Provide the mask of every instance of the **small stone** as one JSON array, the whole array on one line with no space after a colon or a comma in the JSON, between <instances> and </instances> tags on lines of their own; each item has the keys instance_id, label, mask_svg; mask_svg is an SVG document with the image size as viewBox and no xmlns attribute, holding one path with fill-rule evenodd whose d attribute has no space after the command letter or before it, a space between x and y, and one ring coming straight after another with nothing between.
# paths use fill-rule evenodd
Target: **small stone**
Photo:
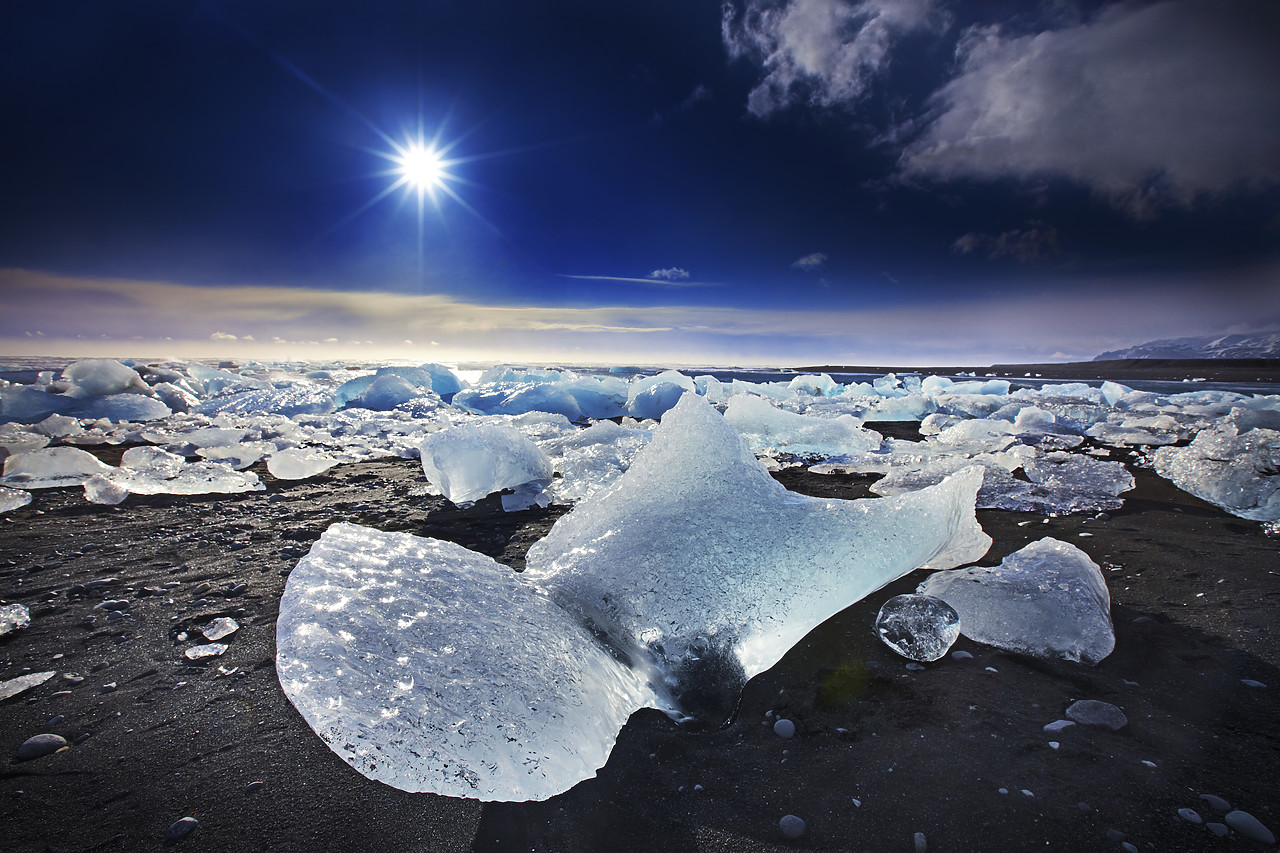
<instances>
[{"instance_id":1,"label":"small stone","mask_svg":"<svg viewBox=\"0 0 1280 853\"><path fill-rule=\"evenodd\" d=\"M854 806L860 808L862 803L860 799L856 798L852 798L851 801Z\"/></svg>"},{"instance_id":2,"label":"small stone","mask_svg":"<svg viewBox=\"0 0 1280 853\"><path fill-rule=\"evenodd\" d=\"M1126 853L1139 853L1137 846L1130 842L1126 841L1120 845L1122 850L1126 851Z\"/></svg>"},{"instance_id":3,"label":"small stone","mask_svg":"<svg viewBox=\"0 0 1280 853\"><path fill-rule=\"evenodd\" d=\"M1118 843L1124 841L1127 837L1125 833L1119 830L1112 828L1107 829L1105 834L1108 840L1114 843Z\"/></svg>"},{"instance_id":4,"label":"small stone","mask_svg":"<svg viewBox=\"0 0 1280 853\"><path fill-rule=\"evenodd\" d=\"M105 600L96 605L94 609L98 610L117 611L128 610L131 606L130 601L123 599L117 599L113 600Z\"/></svg>"},{"instance_id":5,"label":"small stone","mask_svg":"<svg viewBox=\"0 0 1280 853\"><path fill-rule=\"evenodd\" d=\"M787 719L778 719L774 724L773 729L777 736L788 739L793 737L796 731L794 723Z\"/></svg>"},{"instance_id":6,"label":"small stone","mask_svg":"<svg viewBox=\"0 0 1280 853\"><path fill-rule=\"evenodd\" d=\"M1054 750L1058 750L1060 747L1060 743L1056 741L1049 741L1048 744L1049 747Z\"/></svg>"},{"instance_id":7,"label":"small stone","mask_svg":"<svg viewBox=\"0 0 1280 853\"><path fill-rule=\"evenodd\" d=\"M1113 731L1117 731L1127 725L1127 718L1121 709L1112 704L1095 700L1082 700L1074 703L1066 709L1066 714L1068 718L1080 724L1104 727Z\"/></svg>"},{"instance_id":8,"label":"small stone","mask_svg":"<svg viewBox=\"0 0 1280 853\"><path fill-rule=\"evenodd\" d=\"M245 788L245 792L252 793L258 791L265 787L265 782L258 779L247 784Z\"/></svg>"},{"instance_id":9,"label":"small stone","mask_svg":"<svg viewBox=\"0 0 1280 853\"><path fill-rule=\"evenodd\" d=\"M165 833L165 838L170 841L175 841L185 836L198 827L198 821L193 817L187 816L180 819L169 826Z\"/></svg>"},{"instance_id":10,"label":"small stone","mask_svg":"<svg viewBox=\"0 0 1280 853\"><path fill-rule=\"evenodd\" d=\"M228 588L225 594L228 597L234 597L244 594L248 589L248 584L244 582L234 584Z\"/></svg>"},{"instance_id":11,"label":"small stone","mask_svg":"<svg viewBox=\"0 0 1280 853\"><path fill-rule=\"evenodd\" d=\"M1233 830L1249 839L1262 844L1271 845L1276 843L1276 839L1273 833L1255 817L1249 813L1239 810L1235 810L1228 813L1223 820Z\"/></svg>"},{"instance_id":12,"label":"small stone","mask_svg":"<svg viewBox=\"0 0 1280 853\"><path fill-rule=\"evenodd\" d=\"M1249 679L1241 679L1241 683L1249 687L1259 689L1267 687L1265 683L1253 679Z\"/></svg>"},{"instance_id":13,"label":"small stone","mask_svg":"<svg viewBox=\"0 0 1280 853\"><path fill-rule=\"evenodd\" d=\"M926 668L922 665L918 663L911 662L906 664L905 667L908 671L924 671Z\"/></svg>"},{"instance_id":14,"label":"small stone","mask_svg":"<svg viewBox=\"0 0 1280 853\"><path fill-rule=\"evenodd\" d=\"M1201 825L1203 821L1202 817L1195 810L1188 808L1180 808L1177 812L1182 819L1194 825Z\"/></svg>"},{"instance_id":15,"label":"small stone","mask_svg":"<svg viewBox=\"0 0 1280 853\"><path fill-rule=\"evenodd\" d=\"M1008 788L1002 787L998 789L998 793L1002 795L1007 795L1009 792Z\"/></svg>"},{"instance_id":16,"label":"small stone","mask_svg":"<svg viewBox=\"0 0 1280 853\"><path fill-rule=\"evenodd\" d=\"M1210 822L1205 824L1206 828L1216 836L1219 837L1226 837L1230 830L1225 824L1217 822Z\"/></svg>"},{"instance_id":17,"label":"small stone","mask_svg":"<svg viewBox=\"0 0 1280 853\"><path fill-rule=\"evenodd\" d=\"M927 840L925 834L921 832L916 832L913 836L914 853L927 853Z\"/></svg>"},{"instance_id":18,"label":"small stone","mask_svg":"<svg viewBox=\"0 0 1280 853\"><path fill-rule=\"evenodd\" d=\"M58 715L52 716L48 722L48 726L55 726L60 724L65 720L65 716L60 714Z\"/></svg>"},{"instance_id":19,"label":"small stone","mask_svg":"<svg viewBox=\"0 0 1280 853\"><path fill-rule=\"evenodd\" d=\"M960 634L960 618L956 610L940 598L921 594L908 594L891 597L880 609L875 622L875 631L882 641L897 653L913 661L930 662L942 658Z\"/></svg>"},{"instance_id":20,"label":"small stone","mask_svg":"<svg viewBox=\"0 0 1280 853\"><path fill-rule=\"evenodd\" d=\"M29 738L20 745L17 752L17 759L22 760L31 760L52 754L68 746L66 739L56 734L44 733Z\"/></svg>"},{"instance_id":21,"label":"small stone","mask_svg":"<svg viewBox=\"0 0 1280 853\"><path fill-rule=\"evenodd\" d=\"M781 832L787 837L793 839L799 838L804 834L806 827L805 821L799 817L794 815L789 814L780 819L779 826Z\"/></svg>"},{"instance_id":22,"label":"small stone","mask_svg":"<svg viewBox=\"0 0 1280 853\"><path fill-rule=\"evenodd\" d=\"M110 682L102 685L102 692L107 693L116 691L118 686L116 682Z\"/></svg>"},{"instance_id":23,"label":"small stone","mask_svg":"<svg viewBox=\"0 0 1280 853\"><path fill-rule=\"evenodd\" d=\"M1077 724L1070 720L1058 720L1042 726L1042 730L1046 732L1057 733L1062 731L1069 727L1075 726Z\"/></svg>"},{"instance_id":24,"label":"small stone","mask_svg":"<svg viewBox=\"0 0 1280 853\"><path fill-rule=\"evenodd\" d=\"M958 650L951 653L950 657L954 660L972 660L973 656L970 652L962 650Z\"/></svg>"},{"instance_id":25,"label":"small stone","mask_svg":"<svg viewBox=\"0 0 1280 853\"><path fill-rule=\"evenodd\" d=\"M1231 806L1229 802L1218 796L1211 794L1201 794L1199 798L1213 809L1224 813L1231 810Z\"/></svg>"},{"instance_id":26,"label":"small stone","mask_svg":"<svg viewBox=\"0 0 1280 853\"><path fill-rule=\"evenodd\" d=\"M1151 768L1156 768L1157 764L1152 761L1143 759L1141 762L1144 765Z\"/></svg>"},{"instance_id":27,"label":"small stone","mask_svg":"<svg viewBox=\"0 0 1280 853\"><path fill-rule=\"evenodd\" d=\"M1030 798L1034 798L1034 793L1027 789L1021 789L1021 793L1025 796Z\"/></svg>"}]
</instances>

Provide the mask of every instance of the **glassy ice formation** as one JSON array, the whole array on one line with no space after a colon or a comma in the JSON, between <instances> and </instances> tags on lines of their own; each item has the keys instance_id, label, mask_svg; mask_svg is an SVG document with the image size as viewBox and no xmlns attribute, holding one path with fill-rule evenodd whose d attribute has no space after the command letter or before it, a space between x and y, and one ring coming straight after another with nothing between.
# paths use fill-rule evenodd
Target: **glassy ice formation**
<instances>
[{"instance_id":1,"label":"glassy ice formation","mask_svg":"<svg viewBox=\"0 0 1280 853\"><path fill-rule=\"evenodd\" d=\"M911 660L930 663L943 657L960 634L960 618L955 609L939 598L920 594L907 594L891 597L881 607L876 618L874 628L878 637L898 654Z\"/></svg>"},{"instance_id":2,"label":"glassy ice formation","mask_svg":"<svg viewBox=\"0 0 1280 853\"><path fill-rule=\"evenodd\" d=\"M969 638L996 647L1035 656L1096 664L1112 652L1115 642L1110 612L1110 596L1100 569L1083 551L1068 543L1045 537L1010 555L995 567L976 566L933 574L918 587L917 592L942 599L960 614L960 631Z\"/></svg>"},{"instance_id":3,"label":"glassy ice formation","mask_svg":"<svg viewBox=\"0 0 1280 853\"><path fill-rule=\"evenodd\" d=\"M277 628L278 671L284 691L327 744L362 773L401 788L493 800L542 799L565 790L603 766L621 725L640 706L657 706L677 718L718 722L730 713L745 680L775 663L801 636L855 600L919 566L949 567L980 557L991 543L974 519L973 500L982 476L978 469L964 471L937 486L898 498L860 501L821 500L788 492L767 473L724 419L702 398L686 392L617 482L575 505L528 554L526 571L519 577L490 559L452 544L344 524L332 526L288 577Z\"/></svg>"},{"instance_id":4,"label":"glassy ice formation","mask_svg":"<svg viewBox=\"0 0 1280 853\"><path fill-rule=\"evenodd\" d=\"M431 434L421 447L421 460L426 479L452 502L465 507L490 494L504 489L536 484L533 491L539 492L550 482L553 472L550 460L530 439L512 427L494 424L470 424L447 428Z\"/></svg>"},{"instance_id":5,"label":"glassy ice formation","mask_svg":"<svg viewBox=\"0 0 1280 853\"><path fill-rule=\"evenodd\" d=\"M30 623L29 609L24 605L18 603L0 606L0 637L27 627Z\"/></svg>"},{"instance_id":6,"label":"glassy ice formation","mask_svg":"<svg viewBox=\"0 0 1280 853\"><path fill-rule=\"evenodd\" d=\"M553 481L541 492L531 487L505 499L513 507L548 500L571 504L610 484L628 465L636 443L620 435L582 448L550 445L603 418L640 418L622 427L642 431L686 394L697 394L726 412L757 454L775 468L804 459L816 471L853 471L885 475L874 489L885 495L922 488L974 463L986 468L978 506L1058 514L1115 509L1131 482L1123 464L1149 464L1187 489L1243 517L1274 521L1274 476L1268 453L1280 428L1280 397L1202 390L1176 394L1141 392L1116 383L1061 383L1017 388L1007 379L888 375L861 382L838 383L830 375L779 375L779 381L749 381L669 371L650 375L631 369L590 372L504 366L487 369L470 384L442 365L394 365L352 370L350 365L261 364L215 367L195 362L146 363L87 358L25 384L0 383L0 458L17 458L41 450L101 444L151 444L170 453L240 471L262 461L282 478L305 475L327 457L339 464L387 456L418 458L425 436L442 429L473 424L507 425L529 438L551 459ZM20 489L87 484L88 500L115 501L125 486L115 471L64 469L43 460L0 485ZM862 424L886 420L919 420L924 441L882 440ZM254 487L210 475L211 489ZM1205 433L1194 449L1178 446Z\"/></svg>"}]
</instances>

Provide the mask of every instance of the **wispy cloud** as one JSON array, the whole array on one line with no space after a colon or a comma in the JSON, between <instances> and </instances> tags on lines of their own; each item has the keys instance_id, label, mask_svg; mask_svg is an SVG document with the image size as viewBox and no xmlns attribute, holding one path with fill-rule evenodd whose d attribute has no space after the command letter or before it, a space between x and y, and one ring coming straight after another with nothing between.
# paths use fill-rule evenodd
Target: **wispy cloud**
<instances>
[{"instance_id":1,"label":"wispy cloud","mask_svg":"<svg viewBox=\"0 0 1280 853\"><path fill-rule=\"evenodd\" d=\"M1014 229L994 235L977 232L969 232L956 239L953 244L953 249L962 254L978 253L992 259L1011 257L1022 263L1042 262L1060 254L1059 236L1057 230L1040 222L1033 222L1020 229Z\"/></svg>"},{"instance_id":2,"label":"wispy cloud","mask_svg":"<svg viewBox=\"0 0 1280 853\"><path fill-rule=\"evenodd\" d=\"M1215 277L1212 289L1201 280L1119 281L1064 286L1051 293L988 298L959 304L916 304L860 309L769 310L707 306L640 307L616 304L586 307L475 304L443 296L331 291L280 287L196 287L160 282L67 278L20 270L0 271L0 290L6 294L6 310L0 317L0 351L9 354L289 358L398 358L595 363L805 363L962 364L1047 360L1062 352L1082 359L1140 340L1203 334L1240 326L1280 326L1280 311L1271 292L1276 270L1264 268L1237 282ZM1106 294L1106 312L1082 288ZM26 338L24 330L44 329L46 338ZM432 342L429 348L403 344L407 340Z\"/></svg>"},{"instance_id":3,"label":"wispy cloud","mask_svg":"<svg viewBox=\"0 0 1280 853\"><path fill-rule=\"evenodd\" d=\"M670 282L685 281L690 278L690 273L686 270L680 268L672 267L655 269L648 274L648 279L662 280Z\"/></svg>"},{"instance_id":4,"label":"wispy cloud","mask_svg":"<svg viewBox=\"0 0 1280 853\"><path fill-rule=\"evenodd\" d=\"M807 272L816 270L823 267L828 258L824 253L817 252L801 257L792 263L792 268L802 270Z\"/></svg>"},{"instance_id":5,"label":"wispy cloud","mask_svg":"<svg viewBox=\"0 0 1280 853\"><path fill-rule=\"evenodd\" d=\"M727 0L722 7L722 38L732 58L748 58L760 64L765 74L748 96L748 111L761 119L800 102L824 108L853 106L864 94L873 80L886 70L894 42L915 30L945 28L947 19L934 0L788 0Z\"/></svg>"},{"instance_id":6,"label":"wispy cloud","mask_svg":"<svg viewBox=\"0 0 1280 853\"><path fill-rule=\"evenodd\" d=\"M646 277L613 276L607 275L581 275L561 274L559 277L579 280L612 281L633 283L659 287L720 287L722 283L689 280L689 272L681 269L674 268L654 270Z\"/></svg>"},{"instance_id":7,"label":"wispy cloud","mask_svg":"<svg viewBox=\"0 0 1280 853\"><path fill-rule=\"evenodd\" d=\"M1105 8L1091 21L1031 35L1012 35L997 27L974 28L965 34L958 49L960 72L933 96L932 112L921 134L907 146L899 164L903 176L939 179L1067 178L1092 188L1136 216L1147 217L1164 204L1190 205L1199 195L1216 193L1237 186L1280 181L1280 7L1272 0L1167 0L1144 4L1117 3Z\"/></svg>"}]
</instances>

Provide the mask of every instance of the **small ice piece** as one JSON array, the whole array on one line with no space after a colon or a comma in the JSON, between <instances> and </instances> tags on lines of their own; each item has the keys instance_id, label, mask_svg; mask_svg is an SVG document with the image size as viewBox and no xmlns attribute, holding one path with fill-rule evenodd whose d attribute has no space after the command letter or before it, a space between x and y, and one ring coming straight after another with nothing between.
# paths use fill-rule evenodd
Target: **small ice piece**
<instances>
[{"instance_id":1,"label":"small ice piece","mask_svg":"<svg viewBox=\"0 0 1280 853\"><path fill-rule=\"evenodd\" d=\"M9 699L45 682L57 674L54 670L45 672L31 673L0 682L0 702Z\"/></svg>"},{"instance_id":2,"label":"small ice piece","mask_svg":"<svg viewBox=\"0 0 1280 853\"><path fill-rule=\"evenodd\" d=\"M202 628L201 631L205 638L212 642L216 642L230 635L238 630L240 626L235 620L229 617L220 617L213 620L207 625Z\"/></svg>"},{"instance_id":3,"label":"small ice piece","mask_svg":"<svg viewBox=\"0 0 1280 853\"><path fill-rule=\"evenodd\" d=\"M432 433L421 446L421 461L426 478L453 503L466 507L491 493L536 481L550 481L554 472L550 460L532 441L514 428L496 424L464 424Z\"/></svg>"},{"instance_id":4,"label":"small ice piece","mask_svg":"<svg viewBox=\"0 0 1280 853\"><path fill-rule=\"evenodd\" d=\"M0 637L27 627L30 623L29 609L24 605L18 603L0 606Z\"/></svg>"},{"instance_id":5,"label":"small ice piece","mask_svg":"<svg viewBox=\"0 0 1280 853\"><path fill-rule=\"evenodd\" d=\"M96 474L86 480L83 486L86 500L92 503L104 505L116 505L122 502L129 494L129 490L106 476Z\"/></svg>"},{"instance_id":6,"label":"small ice piece","mask_svg":"<svg viewBox=\"0 0 1280 853\"><path fill-rule=\"evenodd\" d=\"M64 446L40 449L4 459L3 484L28 489L54 488L80 485L96 474L108 474L115 470L86 451L73 447Z\"/></svg>"},{"instance_id":7,"label":"small ice piece","mask_svg":"<svg viewBox=\"0 0 1280 853\"><path fill-rule=\"evenodd\" d=\"M1082 700L1075 702L1066 709L1066 715L1073 721L1082 725L1097 726L1117 731L1127 725L1128 719L1121 709L1112 704L1096 700Z\"/></svg>"},{"instance_id":8,"label":"small ice piece","mask_svg":"<svg viewBox=\"0 0 1280 853\"><path fill-rule=\"evenodd\" d=\"M339 460L326 453L304 448L290 448L273 453L267 460L268 473L279 479L300 480L316 476L337 465Z\"/></svg>"},{"instance_id":9,"label":"small ice piece","mask_svg":"<svg viewBox=\"0 0 1280 853\"><path fill-rule=\"evenodd\" d=\"M1043 731L1054 733L1058 733L1069 727L1076 725L1075 721L1069 720L1057 720L1042 727Z\"/></svg>"},{"instance_id":10,"label":"small ice piece","mask_svg":"<svg viewBox=\"0 0 1280 853\"><path fill-rule=\"evenodd\" d=\"M184 654L187 659L195 661L217 656L221 655L229 648L226 644L218 643L210 643L208 644L198 645L187 649Z\"/></svg>"},{"instance_id":11,"label":"small ice piece","mask_svg":"<svg viewBox=\"0 0 1280 853\"><path fill-rule=\"evenodd\" d=\"M1230 812L1225 816L1224 821L1228 827L1249 839L1262 844L1271 845L1276 844L1276 839L1272 831L1251 814L1240 810L1235 810Z\"/></svg>"},{"instance_id":12,"label":"small ice piece","mask_svg":"<svg viewBox=\"0 0 1280 853\"><path fill-rule=\"evenodd\" d=\"M3 486L0 486L0 514L26 505L32 502L32 495L28 491L21 489L15 489Z\"/></svg>"},{"instance_id":13,"label":"small ice piece","mask_svg":"<svg viewBox=\"0 0 1280 853\"><path fill-rule=\"evenodd\" d=\"M882 641L900 655L914 661L931 662L942 658L960 634L960 618L955 609L941 599L929 595L907 594L893 597L886 601L879 610L875 623L875 630Z\"/></svg>"},{"instance_id":14,"label":"small ice piece","mask_svg":"<svg viewBox=\"0 0 1280 853\"><path fill-rule=\"evenodd\" d=\"M931 575L917 590L943 599L960 613L962 634L976 641L1025 654L1096 664L1112 652L1115 642L1110 613L1110 596L1099 568L1075 545L1046 537L1006 557L998 567L973 567Z\"/></svg>"}]
</instances>

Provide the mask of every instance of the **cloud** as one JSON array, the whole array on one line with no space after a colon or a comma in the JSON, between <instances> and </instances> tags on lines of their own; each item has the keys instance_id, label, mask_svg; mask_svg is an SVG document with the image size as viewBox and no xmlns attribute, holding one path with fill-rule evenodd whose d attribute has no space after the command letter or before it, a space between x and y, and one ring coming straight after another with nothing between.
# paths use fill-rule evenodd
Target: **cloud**
<instances>
[{"instance_id":1,"label":"cloud","mask_svg":"<svg viewBox=\"0 0 1280 853\"><path fill-rule=\"evenodd\" d=\"M579 275L559 274L560 277L579 280L602 281L614 281L641 284L653 287L674 288L721 287L721 283L689 280L687 271L675 268L668 270L654 270L646 278L623 276L597 275Z\"/></svg>"},{"instance_id":2,"label":"cloud","mask_svg":"<svg viewBox=\"0 0 1280 853\"><path fill-rule=\"evenodd\" d=\"M973 28L965 33L958 48L959 73L935 93L922 132L904 149L899 166L902 176L940 179L1065 178L1087 185L1136 217L1148 217L1163 205L1189 205L1198 197L1242 185L1263 185L1280 179L1280 5L1270 0L1165 0L1149 4L1122 3L1109 6L1088 22L1031 35L1009 35L998 26Z\"/></svg>"},{"instance_id":3,"label":"cloud","mask_svg":"<svg viewBox=\"0 0 1280 853\"><path fill-rule=\"evenodd\" d=\"M692 108L699 103L709 100L712 96L712 91L705 85L699 82L689 95L683 100L679 106L680 111L686 111Z\"/></svg>"},{"instance_id":4,"label":"cloud","mask_svg":"<svg viewBox=\"0 0 1280 853\"><path fill-rule=\"evenodd\" d=\"M945 28L947 20L934 0L740 0L726 0L722 6L722 38L731 58L747 58L760 64L765 74L748 96L748 111L760 119L800 102L823 108L850 106L859 100L872 82L888 66L891 47L899 37L918 30Z\"/></svg>"},{"instance_id":5,"label":"cloud","mask_svg":"<svg viewBox=\"0 0 1280 853\"><path fill-rule=\"evenodd\" d=\"M672 281L684 281L690 279L690 273L684 269L672 267L664 269L655 269L648 274L649 279Z\"/></svg>"},{"instance_id":6,"label":"cloud","mask_svg":"<svg viewBox=\"0 0 1280 853\"><path fill-rule=\"evenodd\" d=\"M215 331L208 336L211 341L218 341L222 342L229 341L234 341L238 340L238 335L227 333L220 331Z\"/></svg>"},{"instance_id":7,"label":"cloud","mask_svg":"<svg viewBox=\"0 0 1280 853\"><path fill-rule=\"evenodd\" d=\"M807 272L816 270L824 266L827 256L823 253L817 252L805 256L798 259L791 264L792 268L802 270Z\"/></svg>"},{"instance_id":8,"label":"cloud","mask_svg":"<svg viewBox=\"0 0 1280 853\"><path fill-rule=\"evenodd\" d=\"M1014 229L994 236L977 232L971 232L961 236L953 244L953 249L963 254L980 253L991 259L1011 257L1022 263L1030 263L1044 261L1057 256L1060 252L1057 230L1038 222L1032 222L1022 229Z\"/></svg>"}]
</instances>

